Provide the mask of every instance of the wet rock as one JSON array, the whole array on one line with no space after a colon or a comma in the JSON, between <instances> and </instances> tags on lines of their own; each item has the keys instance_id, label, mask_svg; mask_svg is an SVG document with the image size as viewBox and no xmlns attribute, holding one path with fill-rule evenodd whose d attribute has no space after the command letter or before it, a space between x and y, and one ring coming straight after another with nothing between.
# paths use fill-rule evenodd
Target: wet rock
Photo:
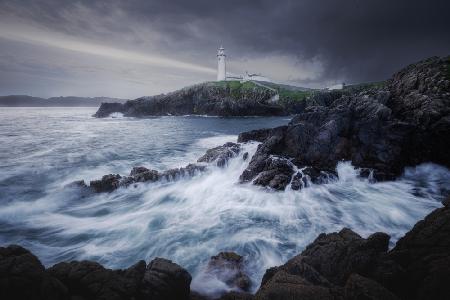
<instances>
[{"instance_id":1,"label":"wet rock","mask_svg":"<svg viewBox=\"0 0 450 300\"><path fill-rule=\"evenodd\" d=\"M293 177L291 182L291 186L292 190L299 190L303 188L303 187L307 187L308 183L307 179L305 178L301 172L297 172Z\"/></svg>"},{"instance_id":2,"label":"wet rock","mask_svg":"<svg viewBox=\"0 0 450 300\"><path fill-rule=\"evenodd\" d=\"M246 151L243 155L243 160L246 161L248 159L249 153L247 152Z\"/></svg>"},{"instance_id":3,"label":"wet rock","mask_svg":"<svg viewBox=\"0 0 450 300\"><path fill-rule=\"evenodd\" d=\"M164 178L164 179L169 181L176 180L182 177L187 176L193 176L199 173L204 172L207 168L206 166L194 164L190 164L186 166L187 167L170 169L161 173L160 178Z\"/></svg>"},{"instance_id":4,"label":"wet rock","mask_svg":"<svg viewBox=\"0 0 450 300\"><path fill-rule=\"evenodd\" d=\"M99 180L94 180L90 182L90 187L94 189L94 191L98 193L107 192L111 192L118 188L120 185L120 181L122 177L118 174L108 174L110 175L105 175Z\"/></svg>"},{"instance_id":5,"label":"wet rock","mask_svg":"<svg viewBox=\"0 0 450 300\"><path fill-rule=\"evenodd\" d=\"M276 190L284 190L289 183L294 172L292 168L291 164L288 160L274 157L270 157L265 161L265 165L261 172L258 176L252 183L256 185L267 186Z\"/></svg>"},{"instance_id":6,"label":"wet rock","mask_svg":"<svg viewBox=\"0 0 450 300\"><path fill-rule=\"evenodd\" d=\"M217 166L221 167L225 166L229 159L236 156L240 151L240 145L235 143L229 142L225 144L211 149L207 150L206 154L199 158L197 162L205 162L210 163L215 161Z\"/></svg>"},{"instance_id":7,"label":"wet rock","mask_svg":"<svg viewBox=\"0 0 450 300\"><path fill-rule=\"evenodd\" d=\"M131 176L135 182L157 181L159 179L159 175L158 171L154 170L150 170L144 167L140 166L141 167L135 167L131 170L130 174L130 178Z\"/></svg>"},{"instance_id":8,"label":"wet rock","mask_svg":"<svg viewBox=\"0 0 450 300\"><path fill-rule=\"evenodd\" d=\"M233 252L222 252L215 256L212 256L208 264L206 272L216 277L221 281L227 284L231 288L237 288L243 291L249 291L251 286L251 282L249 276L245 272L244 260L243 257Z\"/></svg>"}]
</instances>

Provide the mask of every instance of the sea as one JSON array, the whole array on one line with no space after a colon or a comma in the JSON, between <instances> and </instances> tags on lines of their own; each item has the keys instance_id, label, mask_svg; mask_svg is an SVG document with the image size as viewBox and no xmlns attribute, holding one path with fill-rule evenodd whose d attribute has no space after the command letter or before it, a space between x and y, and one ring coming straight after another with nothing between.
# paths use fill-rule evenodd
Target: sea
<instances>
[{"instance_id":1,"label":"sea","mask_svg":"<svg viewBox=\"0 0 450 300\"><path fill-rule=\"evenodd\" d=\"M109 268L127 268L142 259L149 261L156 257L167 258L186 268L193 277L191 286L193 290L212 295L231 289L226 284L204 272L210 257L222 251L233 251L244 256L246 272L251 276L253 291L257 288L266 269L284 263L290 258L298 254L322 232L330 233L348 227L364 237L376 232L387 232L391 237L391 246L418 221L435 209L442 206L443 195L450 190L450 171L442 166L427 163L406 168L403 175L396 181L374 183L359 177L359 170L348 161L339 163L337 167L338 179L322 185L312 185L299 191L289 189L280 192L248 184L239 184L239 176L250 162L242 157L244 152L254 153L259 145L255 142L244 144L241 154L231 159L225 167L210 166L207 172L173 182L142 183L109 193L93 194L68 186L72 181L97 179L106 174L128 175L133 166L142 166L161 171L195 162L208 149L229 142L236 142L239 132L285 125L290 121L290 117L264 117L230 118L199 116L168 116L144 118L128 118L118 114L102 119L94 118L95 108L4 108L0 109L0 246L18 244L29 249L48 267L58 262L72 260L94 260Z\"/></svg>"}]
</instances>

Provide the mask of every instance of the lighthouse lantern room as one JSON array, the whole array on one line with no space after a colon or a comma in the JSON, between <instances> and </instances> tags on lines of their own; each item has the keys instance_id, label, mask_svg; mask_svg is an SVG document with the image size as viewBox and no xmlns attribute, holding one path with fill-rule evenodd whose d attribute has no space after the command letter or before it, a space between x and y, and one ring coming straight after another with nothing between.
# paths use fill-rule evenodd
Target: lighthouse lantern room
<instances>
[{"instance_id":1,"label":"lighthouse lantern room","mask_svg":"<svg viewBox=\"0 0 450 300\"><path fill-rule=\"evenodd\" d=\"M225 50L222 46L218 49L218 55L217 53L218 61L218 66L217 77L217 81L222 81L226 80L226 64L225 59L226 57L224 49Z\"/></svg>"}]
</instances>

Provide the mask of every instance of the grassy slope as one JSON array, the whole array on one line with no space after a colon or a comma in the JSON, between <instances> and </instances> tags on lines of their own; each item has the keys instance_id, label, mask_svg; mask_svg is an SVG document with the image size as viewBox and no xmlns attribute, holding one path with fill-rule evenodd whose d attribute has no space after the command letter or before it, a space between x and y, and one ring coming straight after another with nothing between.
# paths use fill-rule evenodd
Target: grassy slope
<instances>
[{"instance_id":1,"label":"grassy slope","mask_svg":"<svg viewBox=\"0 0 450 300\"><path fill-rule=\"evenodd\" d=\"M259 86L254 83L249 81L240 83L242 82L236 80L232 81L227 81L211 82L212 85L215 86L224 88L229 89L231 96L236 99L239 99L243 92L248 91L261 89L265 89L264 88Z\"/></svg>"}]
</instances>

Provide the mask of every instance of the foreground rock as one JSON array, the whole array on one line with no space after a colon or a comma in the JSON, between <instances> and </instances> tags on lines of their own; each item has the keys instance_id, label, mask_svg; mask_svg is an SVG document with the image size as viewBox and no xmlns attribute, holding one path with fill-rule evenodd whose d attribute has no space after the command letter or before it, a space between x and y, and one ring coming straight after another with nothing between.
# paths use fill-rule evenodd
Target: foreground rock
<instances>
[{"instance_id":1,"label":"foreground rock","mask_svg":"<svg viewBox=\"0 0 450 300\"><path fill-rule=\"evenodd\" d=\"M284 126L269 130L259 130L241 134L239 140L244 142L250 140L262 141L262 144L252 158L248 167L241 176L241 181L248 182L270 186L270 180L255 180L266 170L272 156L284 157L300 168L311 167L331 175L338 161L345 160L352 161L353 165L373 171L373 176L379 180L393 179L401 174L405 166L412 166L425 162L433 162L450 167L450 157L448 150L450 139L450 58L439 58L435 57L410 66L394 75L386 84L380 86L315 94L305 109L292 119L288 126ZM288 173L283 167L279 172L272 171L274 178L277 174L284 177Z\"/></svg>"},{"instance_id":2,"label":"foreground rock","mask_svg":"<svg viewBox=\"0 0 450 300\"><path fill-rule=\"evenodd\" d=\"M254 299L409 299L447 299L450 294L450 288L448 284L450 277L450 198L443 208L435 210L403 237L392 250L388 251L389 236L383 233L376 233L364 239L349 229L344 229L338 233L322 234L299 255L293 258L282 266L268 269L262 280L261 286Z\"/></svg>"},{"instance_id":3,"label":"foreground rock","mask_svg":"<svg viewBox=\"0 0 450 300\"><path fill-rule=\"evenodd\" d=\"M359 299L386 300L404 299L411 300L428 299L445 300L450 293L450 199L447 200L442 208L436 209L404 236L391 251L388 251L389 235L382 233L375 233L365 239L346 227L337 233L321 234L300 254L281 266L268 269L263 278L260 287L254 295L246 293L232 292L223 295L220 299L247 300L251 299L292 300L328 299L353 300ZM22 247L12 245L4 248L0 248L0 299L14 300L19 299L53 300L62 299L150 299L154 300L177 299L210 299L204 296L190 292L191 277L187 271L169 260L157 258L148 263L141 261L125 270L111 270L91 261L76 261L59 263L46 270L35 256ZM232 287L236 286L243 290L249 289L248 279L243 270L243 261L241 256L231 252L223 252L211 258L208 268L212 272L231 271L224 280Z\"/></svg>"},{"instance_id":4,"label":"foreground rock","mask_svg":"<svg viewBox=\"0 0 450 300\"><path fill-rule=\"evenodd\" d=\"M97 299L111 300L130 299L189 299L191 277L188 272L176 264L168 260L156 258L147 265L143 260L126 270L114 270L106 269L98 263L87 261L65 263L60 263L46 270L35 256L25 249L18 246L10 246L5 248L0 248L0 298L9 300L20 299L52 300L63 299L76 299L80 300Z\"/></svg>"}]
</instances>

